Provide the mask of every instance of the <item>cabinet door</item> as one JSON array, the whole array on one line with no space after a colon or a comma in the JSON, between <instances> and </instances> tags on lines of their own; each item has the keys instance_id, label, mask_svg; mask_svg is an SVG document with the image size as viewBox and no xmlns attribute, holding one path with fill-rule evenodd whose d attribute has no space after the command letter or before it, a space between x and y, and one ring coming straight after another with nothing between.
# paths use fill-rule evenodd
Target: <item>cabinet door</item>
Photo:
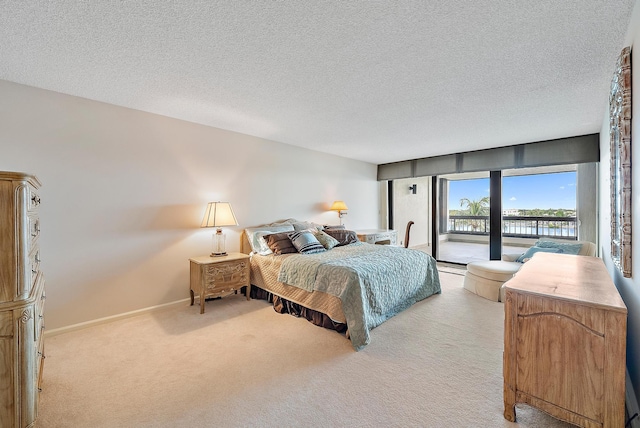
<instances>
[{"instance_id":1,"label":"cabinet door","mask_svg":"<svg viewBox=\"0 0 640 428\"><path fill-rule=\"evenodd\" d=\"M15 414L14 410L14 392L15 390L13 370L14 364L14 344L13 315L12 311L0 312L0 427L13 427Z\"/></svg>"},{"instance_id":2,"label":"cabinet door","mask_svg":"<svg viewBox=\"0 0 640 428\"><path fill-rule=\"evenodd\" d=\"M17 344L18 348L18 367L20 390L19 398L20 402L18 406L20 410L21 422L21 426L27 426L36 420L38 395L37 387L38 369L38 343L34 337L36 310L34 302L14 312L17 318L18 332Z\"/></svg>"},{"instance_id":3,"label":"cabinet door","mask_svg":"<svg viewBox=\"0 0 640 428\"><path fill-rule=\"evenodd\" d=\"M596 421L603 421L603 406L602 395L605 379L605 346L604 327L606 314L604 310L556 300L527 296L519 296L519 304L517 324L517 390L544 401Z\"/></svg>"}]
</instances>

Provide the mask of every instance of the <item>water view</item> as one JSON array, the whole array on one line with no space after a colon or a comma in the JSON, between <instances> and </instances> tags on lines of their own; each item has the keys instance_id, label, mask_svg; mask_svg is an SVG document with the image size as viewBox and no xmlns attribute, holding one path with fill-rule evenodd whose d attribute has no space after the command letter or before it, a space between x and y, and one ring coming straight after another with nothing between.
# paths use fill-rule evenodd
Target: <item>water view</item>
<instances>
[{"instance_id":1,"label":"water view","mask_svg":"<svg viewBox=\"0 0 640 428\"><path fill-rule=\"evenodd\" d=\"M509 236L532 237L548 236L572 239L576 237L576 172L569 172L503 177L502 185L503 201L503 220L502 224L503 234ZM489 178L463 180L450 180L448 188L448 205L447 231L451 233L474 234L489 234Z\"/></svg>"}]
</instances>

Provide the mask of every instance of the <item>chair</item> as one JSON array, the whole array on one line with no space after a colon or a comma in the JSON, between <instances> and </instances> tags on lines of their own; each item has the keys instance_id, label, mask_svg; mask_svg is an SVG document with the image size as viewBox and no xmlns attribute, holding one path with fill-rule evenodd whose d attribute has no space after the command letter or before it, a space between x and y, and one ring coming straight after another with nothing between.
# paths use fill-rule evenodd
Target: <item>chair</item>
<instances>
[{"instance_id":1,"label":"chair","mask_svg":"<svg viewBox=\"0 0 640 428\"><path fill-rule=\"evenodd\" d=\"M522 254L502 254L502 260L472 262L467 264L467 270L465 274L463 285L465 289L487 299L500 302L504 302L504 293L503 284L510 279L516 274L523 264L515 260ZM596 245L588 241L568 241L548 239L543 240L548 241L567 244L581 244L582 246L578 255L589 256L596 256Z\"/></svg>"},{"instance_id":2,"label":"chair","mask_svg":"<svg viewBox=\"0 0 640 428\"><path fill-rule=\"evenodd\" d=\"M405 237L404 242L404 248L408 248L409 244L410 234L410 230L411 226L415 223L413 221L409 221L406 227Z\"/></svg>"}]
</instances>

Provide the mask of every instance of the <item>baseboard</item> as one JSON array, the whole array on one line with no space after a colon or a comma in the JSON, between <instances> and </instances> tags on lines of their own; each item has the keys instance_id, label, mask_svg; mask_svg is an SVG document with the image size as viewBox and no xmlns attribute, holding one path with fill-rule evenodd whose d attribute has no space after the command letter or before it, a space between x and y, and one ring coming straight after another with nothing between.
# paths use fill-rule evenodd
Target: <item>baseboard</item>
<instances>
[{"instance_id":1,"label":"baseboard","mask_svg":"<svg viewBox=\"0 0 640 428\"><path fill-rule=\"evenodd\" d=\"M640 428L640 410L636 396L630 378L629 374L627 369L626 374L626 400L625 404L627 415L627 419L631 417L636 414L638 415L631 421L628 427L635 428Z\"/></svg>"},{"instance_id":2,"label":"baseboard","mask_svg":"<svg viewBox=\"0 0 640 428\"><path fill-rule=\"evenodd\" d=\"M186 298L177 301L145 308L133 311L97 319L51 330L45 330L44 337L52 337L61 334L94 326L108 323L123 319L145 314L169 309L174 307L181 306L190 301L190 298Z\"/></svg>"}]
</instances>

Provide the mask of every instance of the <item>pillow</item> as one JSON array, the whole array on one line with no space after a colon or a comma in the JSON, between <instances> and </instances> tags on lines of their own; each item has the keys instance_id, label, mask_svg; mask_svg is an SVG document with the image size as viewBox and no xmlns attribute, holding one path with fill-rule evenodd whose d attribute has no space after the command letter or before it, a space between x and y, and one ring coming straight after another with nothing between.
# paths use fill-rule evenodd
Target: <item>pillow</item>
<instances>
[{"instance_id":1,"label":"pillow","mask_svg":"<svg viewBox=\"0 0 640 428\"><path fill-rule=\"evenodd\" d=\"M245 232L253 252L262 255L266 255L271 253L270 249L263 238L266 235L281 232L290 232L295 230L291 224L283 224L276 226L265 226L250 228L246 228Z\"/></svg>"},{"instance_id":2,"label":"pillow","mask_svg":"<svg viewBox=\"0 0 640 428\"><path fill-rule=\"evenodd\" d=\"M535 243L535 247L546 248L554 248L559 249L561 253L567 254L578 255L582 248L583 244L569 243L563 243L554 241L540 240Z\"/></svg>"},{"instance_id":3,"label":"pillow","mask_svg":"<svg viewBox=\"0 0 640 428\"><path fill-rule=\"evenodd\" d=\"M339 244L339 241L326 233L322 231L317 231L319 232L314 233L314 235L323 246L325 249L329 250L333 248Z\"/></svg>"},{"instance_id":4,"label":"pillow","mask_svg":"<svg viewBox=\"0 0 640 428\"><path fill-rule=\"evenodd\" d=\"M301 231L309 229L313 229L314 232L318 230L322 230L323 226L312 222L297 221L292 223L293 226L295 231Z\"/></svg>"},{"instance_id":5,"label":"pillow","mask_svg":"<svg viewBox=\"0 0 640 428\"><path fill-rule=\"evenodd\" d=\"M290 224L292 224L299 221L290 217L289 219L283 220L261 225L260 228L266 228L276 226L280 226Z\"/></svg>"},{"instance_id":6,"label":"pillow","mask_svg":"<svg viewBox=\"0 0 640 428\"><path fill-rule=\"evenodd\" d=\"M340 242L335 246L340 246L347 245L353 243L358 242L357 233L354 231L342 229L328 229L324 231L324 232L334 238Z\"/></svg>"},{"instance_id":7,"label":"pillow","mask_svg":"<svg viewBox=\"0 0 640 428\"><path fill-rule=\"evenodd\" d=\"M555 253L561 253L561 250L557 248L545 248L534 246L532 247L531 247L517 259L516 258L516 262L523 263L524 263L530 259L534 254L538 252Z\"/></svg>"},{"instance_id":8,"label":"pillow","mask_svg":"<svg viewBox=\"0 0 640 428\"><path fill-rule=\"evenodd\" d=\"M279 232L281 233L270 234L263 237L266 243L269 248L274 254L279 255L291 253L297 253L297 249L295 248L288 235L291 232Z\"/></svg>"},{"instance_id":9,"label":"pillow","mask_svg":"<svg viewBox=\"0 0 640 428\"><path fill-rule=\"evenodd\" d=\"M288 235L295 248L302 254L309 254L322 252L326 251L323 245L317 239L312 232L308 231L301 231L297 232L293 232Z\"/></svg>"},{"instance_id":10,"label":"pillow","mask_svg":"<svg viewBox=\"0 0 640 428\"><path fill-rule=\"evenodd\" d=\"M324 229L346 229L345 225L324 225Z\"/></svg>"}]
</instances>

